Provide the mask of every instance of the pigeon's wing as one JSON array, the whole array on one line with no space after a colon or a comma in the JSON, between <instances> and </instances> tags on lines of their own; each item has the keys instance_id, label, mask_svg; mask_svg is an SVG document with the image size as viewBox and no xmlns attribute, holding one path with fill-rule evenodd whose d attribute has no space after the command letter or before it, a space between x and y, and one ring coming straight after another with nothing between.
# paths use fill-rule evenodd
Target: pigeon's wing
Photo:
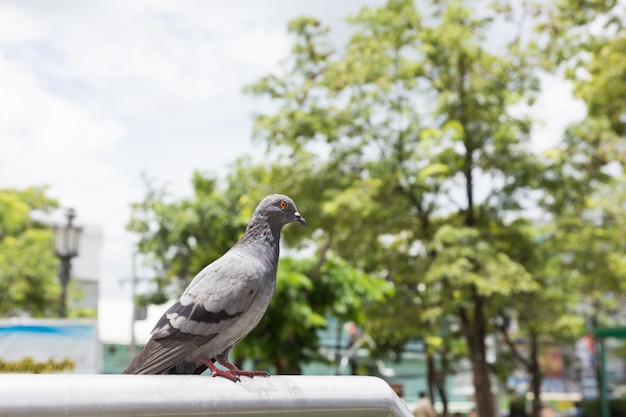
<instances>
[{"instance_id":1,"label":"pigeon's wing","mask_svg":"<svg viewBox=\"0 0 626 417\"><path fill-rule=\"evenodd\" d=\"M168 371L190 355L197 349L214 338L216 334L205 336L192 335L175 330L167 337L159 339L150 339L142 351L133 360L123 373L126 374L161 374L168 373Z\"/></svg>"},{"instance_id":2,"label":"pigeon's wing","mask_svg":"<svg viewBox=\"0 0 626 417\"><path fill-rule=\"evenodd\" d=\"M155 327L152 333L154 339L168 337L172 328L195 335L206 336L219 333L234 322L250 308L261 287L266 270L261 262L245 254L231 251L202 270L194 279L183 293L180 298L165 314L166 321L161 320Z\"/></svg>"},{"instance_id":3,"label":"pigeon's wing","mask_svg":"<svg viewBox=\"0 0 626 417\"><path fill-rule=\"evenodd\" d=\"M231 251L202 270L193 280L176 303L169 308L157 323L148 344L123 373L144 373L148 374L163 373L183 361L202 345L209 342L222 331L236 322L237 318L248 310L258 293L265 269L259 261L246 255ZM225 349L230 346L224 346L217 349Z\"/></svg>"}]
</instances>

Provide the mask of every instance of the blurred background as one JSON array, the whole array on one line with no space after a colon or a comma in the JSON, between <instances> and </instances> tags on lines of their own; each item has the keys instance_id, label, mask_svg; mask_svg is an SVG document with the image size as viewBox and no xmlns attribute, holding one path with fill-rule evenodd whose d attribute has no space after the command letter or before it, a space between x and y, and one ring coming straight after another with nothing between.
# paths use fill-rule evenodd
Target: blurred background
<instances>
[{"instance_id":1,"label":"blurred background","mask_svg":"<svg viewBox=\"0 0 626 417\"><path fill-rule=\"evenodd\" d=\"M274 191L292 196L310 227L284 229L276 295L260 326L232 352L235 363L280 374L357 374L383 377L413 409L420 391L425 392L440 415L573 415L582 407L588 416L599 415L604 394L616 416L626 408L626 271L626 191L623 172L626 161L626 4L621 1L596 2L503 0L493 1L244 1L233 4L194 1L30 2L0 1L0 372L120 373L147 340L155 321L201 268L223 254L241 235L258 201Z\"/></svg>"}]
</instances>

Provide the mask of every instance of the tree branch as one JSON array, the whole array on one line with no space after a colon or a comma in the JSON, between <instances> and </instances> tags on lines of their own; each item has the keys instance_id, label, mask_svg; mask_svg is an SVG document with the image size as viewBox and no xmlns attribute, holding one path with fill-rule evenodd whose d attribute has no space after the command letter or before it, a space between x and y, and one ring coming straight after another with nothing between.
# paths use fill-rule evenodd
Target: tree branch
<instances>
[{"instance_id":1,"label":"tree branch","mask_svg":"<svg viewBox=\"0 0 626 417\"><path fill-rule=\"evenodd\" d=\"M530 369L531 365L528 359L524 357L516 346L514 342L511 338L504 324L495 324L496 329L498 329L503 337L505 343L511 352L514 356L526 369Z\"/></svg>"},{"instance_id":2,"label":"tree branch","mask_svg":"<svg viewBox=\"0 0 626 417\"><path fill-rule=\"evenodd\" d=\"M311 272L311 280L315 281L318 280L321 268L325 261L327 253L331 246L332 241L332 237L330 234L327 240L320 248L318 260L315 266Z\"/></svg>"}]
</instances>

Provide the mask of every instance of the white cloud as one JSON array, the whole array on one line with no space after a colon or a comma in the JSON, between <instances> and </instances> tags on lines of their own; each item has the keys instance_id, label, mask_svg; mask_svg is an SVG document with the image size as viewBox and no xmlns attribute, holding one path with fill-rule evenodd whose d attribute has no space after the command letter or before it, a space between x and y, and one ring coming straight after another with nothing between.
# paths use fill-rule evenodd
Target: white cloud
<instances>
[{"instance_id":1,"label":"white cloud","mask_svg":"<svg viewBox=\"0 0 626 417\"><path fill-rule=\"evenodd\" d=\"M114 120L101 120L70 101L45 90L33 73L28 73L0 58L0 88L3 92L3 99L0 103L0 113L4 114L0 122L0 127L8 141L25 141L36 148L32 150L51 156L61 156L65 153L70 157L80 153L110 149L126 132L125 126Z\"/></svg>"},{"instance_id":2,"label":"white cloud","mask_svg":"<svg viewBox=\"0 0 626 417\"><path fill-rule=\"evenodd\" d=\"M64 179L63 173L72 169L73 165L80 167L85 161L111 149L126 133L126 127L115 119L103 119L87 111L78 104L45 89L34 72L30 72L0 56L0 90L3 96L0 102L0 127L2 150L0 157L3 177L0 181L4 182L13 178L23 187L25 182L47 183L55 179ZM69 173L76 175L75 171Z\"/></svg>"},{"instance_id":3,"label":"white cloud","mask_svg":"<svg viewBox=\"0 0 626 417\"><path fill-rule=\"evenodd\" d=\"M16 6L9 4L4 4L0 9L0 42L10 42L41 39L44 37L45 33L42 26L40 25L25 11Z\"/></svg>"}]
</instances>

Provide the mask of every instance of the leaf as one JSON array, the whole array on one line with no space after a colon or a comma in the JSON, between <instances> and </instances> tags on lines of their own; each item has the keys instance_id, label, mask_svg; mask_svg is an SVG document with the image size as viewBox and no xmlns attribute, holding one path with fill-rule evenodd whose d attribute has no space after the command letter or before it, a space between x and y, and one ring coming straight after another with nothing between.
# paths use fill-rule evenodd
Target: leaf
<instances>
[{"instance_id":1,"label":"leaf","mask_svg":"<svg viewBox=\"0 0 626 417\"><path fill-rule=\"evenodd\" d=\"M428 177L444 175L449 174L450 170L449 166L441 163L433 163L420 170L417 176L418 180L422 181Z\"/></svg>"}]
</instances>

